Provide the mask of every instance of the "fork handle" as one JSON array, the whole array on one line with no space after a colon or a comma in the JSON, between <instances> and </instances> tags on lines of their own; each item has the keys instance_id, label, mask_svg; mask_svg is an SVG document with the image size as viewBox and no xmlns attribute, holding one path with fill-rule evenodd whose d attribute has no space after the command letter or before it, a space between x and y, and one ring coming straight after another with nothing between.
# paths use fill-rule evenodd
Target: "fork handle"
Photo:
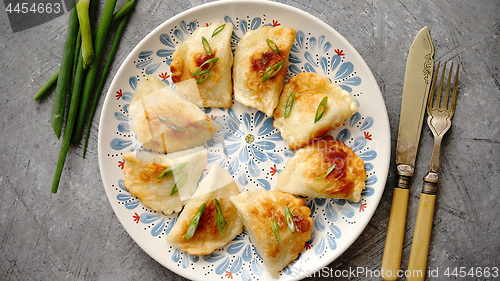
<instances>
[{"instance_id":1,"label":"fork handle","mask_svg":"<svg viewBox=\"0 0 500 281\"><path fill-rule=\"evenodd\" d=\"M433 220L436 195L435 195L437 184L437 174L433 173L429 173L424 179L424 186L420 197L418 210L409 261L408 270L413 275L407 277L407 281L423 281L425 278L428 254Z\"/></svg>"}]
</instances>

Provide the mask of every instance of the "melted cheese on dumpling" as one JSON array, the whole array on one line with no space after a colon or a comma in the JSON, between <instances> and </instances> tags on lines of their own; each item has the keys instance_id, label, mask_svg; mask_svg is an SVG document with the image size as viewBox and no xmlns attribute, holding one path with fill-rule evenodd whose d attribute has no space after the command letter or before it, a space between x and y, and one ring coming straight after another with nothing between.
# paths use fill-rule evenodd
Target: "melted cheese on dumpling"
<instances>
[{"instance_id":1,"label":"melted cheese on dumpling","mask_svg":"<svg viewBox=\"0 0 500 281\"><path fill-rule=\"evenodd\" d=\"M167 153L179 151L195 147L212 138L216 132L222 128L219 124L211 120L202 110L179 94L166 84L157 78L152 76L147 76L142 89L156 90L150 93L139 92L140 98L129 107L129 113L132 120L132 127L138 139L146 149L151 149L157 152L163 152ZM165 86L159 89L160 82Z\"/></svg>"},{"instance_id":2,"label":"melted cheese on dumpling","mask_svg":"<svg viewBox=\"0 0 500 281\"><path fill-rule=\"evenodd\" d=\"M305 205L303 200L292 195L278 191L272 191L259 190L250 192L243 192L239 195L230 197L238 211L250 236L252 242L265 263L270 273L277 278L280 271L289 263L297 258L299 253L304 249L306 243L310 238L312 225L311 210ZM285 214L285 209L287 205L292 215L295 228L293 232L289 229ZM273 229L274 220L276 220L279 230L279 244L276 238Z\"/></svg>"},{"instance_id":3,"label":"melted cheese on dumpling","mask_svg":"<svg viewBox=\"0 0 500 281\"><path fill-rule=\"evenodd\" d=\"M172 57L172 62L169 67L172 73L172 82L177 83L187 80L192 79L195 71L206 61L210 59L218 58L217 62L210 68L208 78L202 82L197 84L202 103L204 107L220 107L229 108L232 104L232 90L231 69L233 62L233 57L231 47L231 37L233 29L232 23L228 22L220 32L212 37L215 30L225 23L214 23L207 27L199 27L187 38L178 45ZM202 39L203 35L206 39L209 46L203 46ZM211 49L211 54L208 55L205 49ZM201 70L205 70L209 66L204 66ZM200 77L196 75L196 80Z\"/></svg>"},{"instance_id":4,"label":"melted cheese on dumpling","mask_svg":"<svg viewBox=\"0 0 500 281\"><path fill-rule=\"evenodd\" d=\"M283 87L288 66L288 61L290 50L295 39L296 31L292 29L282 26L271 27L267 26L262 26L255 30L248 31L239 42L235 52L233 68L234 96L236 100L243 104L257 109L263 112L268 116L273 116L274 110L278 104L279 97ZM284 63L278 73L266 81L262 81L266 71L281 61ZM279 50L280 54L272 50L265 39L270 39L275 43ZM269 73L274 73L272 69Z\"/></svg>"},{"instance_id":5,"label":"melted cheese on dumpling","mask_svg":"<svg viewBox=\"0 0 500 281\"><path fill-rule=\"evenodd\" d=\"M202 172L206 165L208 152L205 148L199 147L180 152L168 154L169 155L147 152L127 152L122 155L125 163L123 169L125 176L124 185L131 195L139 198L143 204L158 212L162 212L167 215L180 211L187 201L195 191ZM167 169L175 165L184 166L180 170L171 176L158 179L158 176ZM171 195L173 187L178 182L177 191L174 195Z\"/></svg>"},{"instance_id":6,"label":"melted cheese on dumpling","mask_svg":"<svg viewBox=\"0 0 500 281\"><path fill-rule=\"evenodd\" d=\"M201 181L197 190L189 200L181 213L174 226L166 238L170 243L182 250L194 255L206 255L211 253L215 250L224 246L243 231L243 224L241 219L237 213L236 208L230 200L230 196L239 194L236 183L232 180L228 172L215 163L207 176ZM186 238L186 233L193 217L204 202L206 205L201 217L197 228L193 236L188 241ZM222 232L219 231L216 219L215 198L219 202L226 224Z\"/></svg>"},{"instance_id":7,"label":"melted cheese on dumpling","mask_svg":"<svg viewBox=\"0 0 500 281\"><path fill-rule=\"evenodd\" d=\"M328 79L315 73L309 73L303 72L289 79L283 89L278 106L274 114L274 121L273 125L281 132L281 136L288 142L290 149L295 150L309 143L315 139L324 136L330 131L341 125L343 121L353 115L358 110L357 105L351 94L343 89L335 83L331 83ZM320 104L324 97L328 97L326 108L321 119L315 123L316 112ZM294 91L294 101L289 114L287 118L284 118L287 100Z\"/></svg>"},{"instance_id":8,"label":"melted cheese on dumpling","mask_svg":"<svg viewBox=\"0 0 500 281\"><path fill-rule=\"evenodd\" d=\"M276 190L298 195L312 197L327 198L346 199L355 202L359 202L361 198L361 193L365 187L366 173L363 160L356 155L353 150L348 147L341 141L335 140L330 136L326 136L296 151L294 156L289 159L284 170L280 173Z\"/></svg>"}]
</instances>

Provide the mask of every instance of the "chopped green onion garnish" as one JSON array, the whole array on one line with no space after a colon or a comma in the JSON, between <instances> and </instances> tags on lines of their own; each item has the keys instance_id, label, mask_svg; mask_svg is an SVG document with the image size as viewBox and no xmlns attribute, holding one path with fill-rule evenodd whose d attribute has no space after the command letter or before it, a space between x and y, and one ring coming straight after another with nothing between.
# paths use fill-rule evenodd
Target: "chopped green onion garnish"
<instances>
[{"instance_id":1,"label":"chopped green onion garnish","mask_svg":"<svg viewBox=\"0 0 500 281\"><path fill-rule=\"evenodd\" d=\"M265 57L263 51L262 53L262 62L265 66L266 62Z\"/></svg>"},{"instance_id":2,"label":"chopped green onion garnish","mask_svg":"<svg viewBox=\"0 0 500 281\"><path fill-rule=\"evenodd\" d=\"M327 177L334 169L336 165L335 164L333 165L325 171L325 175L314 179L315 180L320 180Z\"/></svg>"},{"instance_id":3,"label":"chopped green onion garnish","mask_svg":"<svg viewBox=\"0 0 500 281\"><path fill-rule=\"evenodd\" d=\"M277 243L280 243L280 230L277 222L275 218L272 225L273 230Z\"/></svg>"},{"instance_id":4,"label":"chopped green onion garnish","mask_svg":"<svg viewBox=\"0 0 500 281\"><path fill-rule=\"evenodd\" d=\"M322 118L327 106L328 97L326 95L321 101L317 109L314 123L318 122L321 118Z\"/></svg>"},{"instance_id":5,"label":"chopped green onion garnish","mask_svg":"<svg viewBox=\"0 0 500 281\"><path fill-rule=\"evenodd\" d=\"M192 77L199 76L197 75L203 74L203 71L207 70L207 71L217 62L219 58L217 57L213 57L215 58L209 59L207 60L196 69L192 75ZM207 69L203 70L202 69L206 64L210 64L210 65Z\"/></svg>"},{"instance_id":6,"label":"chopped green onion garnish","mask_svg":"<svg viewBox=\"0 0 500 281\"><path fill-rule=\"evenodd\" d=\"M212 53L212 50L210 46L208 41L207 40L203 35L202 37L202 44L204 49L208 56L209 54L209 57Z\"/></svg>"},{"instance_id":7,"label":"chopped green onion garnish","mask_svg":"<svg viewBox=\"0 0 500 281\"><path fill-rule=\"evenodd\" d=\"M285 112L284 114L284 118L286 118L288 117L293 106L294 100L295 92L292 92L288 98L286 104Z\"/></svg>"},{"instance_id":8,"label":"chopped green onion garnish","mask_svg":"<svg viewBox=\"0 0 500 281\"><path fill-rule=\"evenodd\" d=\"M199 71L196 76L201 75L202 75L209 72L209 69L207 69L205 70Z\"/></svg>"},{"instance_id":9,"label":"chopped green onion garnish","mask_svg":"<svg viewBox=\"0 0 500 281\"><path fill-rule=\"evenodd\" d=\"M164 124L169 127L178 131L183 131L183 128L173 121L167 118L162 116L158 116L158 119Z\"/></svg>"},{"instance_id":10,"label":"chopped green onion garnish","mask_svg":"<svg viewBox=\"0 0 500 281\"><path fill-rule=\"evenodd\" d=\"M265 73L262 79L262 83L263 82L271 78L277 74L279 72L283 65L284 61L280 61L275 65L268 69Z\"/></svg>"},{"instance_id":11,"label":"chopped green onion garnish","mask_svg":"<svg viewBox=\"0 0 500 281\"><path fill-rule=\"evenodd\" d=\"M161 173L158 177L158 179L159 179L172 176L183 168L189 163L187 162L181 162L183 163L176 164L169 167Z\"/></svg>"},{"instance_id":12,"label":"chopped green onion garnish","mask_svg":"<svg viewBox=\"0 0 500 281\"><path fill-rule=\"evenodd\" d=\"M279 55L281 55L278 47L275 43L275 42L270 39L266 39L266 42L271 49L271 50L275 52Z\"/></svg>"},{"instance_id":13,"label":"chopped green onion garnish","mask_svg":"<svg viewBox=\"0 0 500 281\"><path fill-rule=\"evenodd\" d=\"M203 203L199 208L197 212L192 219L189 225L185 235L186 240L188 240L192 238L197 228L202 214L206 206L206 203Z\"/></svg>"},{"instance_id":14,"label":"chopped green onion garnish","mask_svg":"<svg viewBox=\"0 0 500 281\"><path fill-rule=\"evenodd\" d=\"M288 227L292 233L293 232L295 231L295 226L293 221L293 217L287 205L285 208L285 215Z\"/></svg>"},{"instance_id":15,"label":"chopped green onion garnish","mask_svg":"<svg viewBox=\"0 0 500 281\"><path fill-rule=\"evenodd\" d=\"M197 84L199 84L205 81L209 76L209 72L206 72L199 76L198 79L196 81Z\"/></svg>"},{"instance_id":16,"label":"chopped green onion garnish","mask_svg":"<svg viewBox=\"0 0 500 281\"><path fill-rule=\"evenodd\" d=\"M171 192L171 196L178 192L178 188L179 189L186 183L187 179L188 173L186 173L181 176L181 177L174 185Z\"/></svg>"},{"instance_id":17,"label":"chopped green onion garnish","mask_svg":"<svg viewBox=\"0 0 500 281\"><path fill-rule=\"evenodd\" d=\"M221 207L219 202L216 198L215 201L215 205L217 218L216 219L218 227L219 233L222 234L224 233L226 222L224 216L223 216Z\"/></svg>"},{"instance_id":18,"label":"chopped green onion garnish","mask_svg":"<svg viewBox=\"0 0 500 281\"><path fill-rule=\"evenodd\" d=\"M227 24L224 24L220 26L214 30L211 36L212 37L213 37L218 34L223 30L226 25Z\"/></svg>"}]
</instances>

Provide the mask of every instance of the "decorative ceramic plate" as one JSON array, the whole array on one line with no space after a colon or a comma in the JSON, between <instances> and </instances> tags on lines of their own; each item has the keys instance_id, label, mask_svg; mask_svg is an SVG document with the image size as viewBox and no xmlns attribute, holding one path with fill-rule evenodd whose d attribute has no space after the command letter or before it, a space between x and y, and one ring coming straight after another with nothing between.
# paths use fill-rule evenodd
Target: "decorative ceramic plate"
<instances>
[{"instance_id":1,"label":"decorative ceramic plate","mask_svg":"<svg viewBox=\"0 0 500 281\"><path fill-rule=\"evenodd\" d=\"M312 211L313 223L312 235L301 254L280 273L280 280L297 280L324 268L350 247L366 226L376 209L384 189L388 171L390 152L390 136L388 118L382 96L372 73L355 49L336 31L318 19L298 9L282 4L265 1L221 1L195 7L170 19L148 34L129 55L120 68L111 85L103 106L99 130L99 163L104 186L111 205L124 228L139 246L158 262L180 275L195 280L231 279L236 280L273 280L263 261L249 240L249 235L245 231L223 248L208 256L193 256L170 245L165 238L176 221L178 214L168 216L158 213L143 205L138 198L131 196L124 187L123 161L121 154L128 151L142 149L130 125L128 107L138 82L147 75L155 75L174 88L170 75L171 58L177 44L187 38L196 28L220 21L231 22L234 26L232 40L233 51L244 34L261 26L275 26L282 25L295 29L297 33L290 55L287 78L303 71L314 72L329 78L353 95L359 107L358 112L329 134L347 144L364 160L367 173L366 188L359 203L351 203L344 200L322 199L304 199ZM254 109L242 105L235 101L230 109L205 108L205 112L224 128L203 145L208 149L208 165L218 164L227 169L241 191L261 189L273 190L280 173L293 153L273 125L273 119Z\"/></svg>"}]
</instances>

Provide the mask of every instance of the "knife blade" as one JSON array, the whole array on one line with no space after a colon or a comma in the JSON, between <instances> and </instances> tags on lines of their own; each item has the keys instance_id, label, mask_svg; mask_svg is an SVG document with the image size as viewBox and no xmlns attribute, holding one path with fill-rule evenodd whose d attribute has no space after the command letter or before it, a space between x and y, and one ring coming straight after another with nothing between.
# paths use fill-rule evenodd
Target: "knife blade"
<instances>
[{"instance_id":1,"label":"knife blade","mask_svg":"<svg viewBox=\"0 0 500 281\"><path fill-rule=\"evenodd\" d=\"M428 27L426 26L417 34L410 48L406 65L402 97L400 118L395 161L397 165L397 184L394 191L386 239L381 269L382 279L388 281L397 280L397 272L400 268L403 244L409 193L409 182L413 176L415 163L423 120L425 113L434 64L433 58L434 50Z\"/></svg>"}]
</instances>

